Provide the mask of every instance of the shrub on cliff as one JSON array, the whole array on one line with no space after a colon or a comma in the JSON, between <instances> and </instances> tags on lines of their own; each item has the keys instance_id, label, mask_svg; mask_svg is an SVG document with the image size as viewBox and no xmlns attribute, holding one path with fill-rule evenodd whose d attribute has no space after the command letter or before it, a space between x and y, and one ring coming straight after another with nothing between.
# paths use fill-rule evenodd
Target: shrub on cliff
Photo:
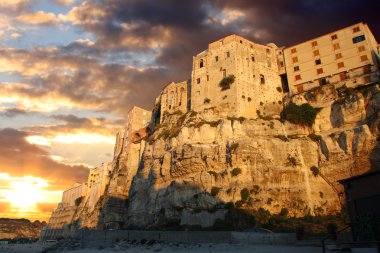
<instances>
[{"instance_id":1,"label":"shrub on cliff","mask_svg":"<svg viewBox=\"0 0 380 253\"><path fill-rule=\"evenodd\" d=\"M83 199L83 197L77 197L79 198L75 199L75 205L78 206L79 206Z\"/></svg>"},{"instance_id":2,"label":"shrub on cliff","mask_svg":"<svg viewBox=\"0 0 380 253\"><path fill-rule=\"evenodd\" d=\"M316 116L320 109L312 107L311 105L307 103L300 105L300 106L292 102L286 106L281 113L281 118L282 120L286 120L290 122L295 124L302 125L312 126L314 123Z\"/></svg>"},{"instance_id":3,"label":"shrub on cliff","mask_svg":"<svg viewBox=\"0 0 380 253\"><path fill-rule=\"evenodd\" d=\"M231 84L234 83L235 79L235 76L233 75L229 75L229 76L224 78L220 81L219 86L220 86L222 91L229 89L230 89Z\"/></svg>"}]
</instances>

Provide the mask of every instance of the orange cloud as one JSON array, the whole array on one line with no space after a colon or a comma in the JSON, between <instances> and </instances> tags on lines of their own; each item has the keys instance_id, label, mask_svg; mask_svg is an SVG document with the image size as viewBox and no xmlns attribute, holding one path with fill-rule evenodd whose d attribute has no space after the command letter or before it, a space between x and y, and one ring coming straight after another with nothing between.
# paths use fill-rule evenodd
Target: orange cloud
<instances>
[{"instance_id":1,"label":"orange cloud","mask_svg":"<svg viewBox=\"0 0 380 253\"><path fill-rule=\"evenodd\" d=\"M42 11L36 11L38 12L30 13L25 13L20 15L16 17L16 21L29 24L55 24L59 22L58 18L57 17L54 13L49 13Z\"/></svg>"}]
</instances>

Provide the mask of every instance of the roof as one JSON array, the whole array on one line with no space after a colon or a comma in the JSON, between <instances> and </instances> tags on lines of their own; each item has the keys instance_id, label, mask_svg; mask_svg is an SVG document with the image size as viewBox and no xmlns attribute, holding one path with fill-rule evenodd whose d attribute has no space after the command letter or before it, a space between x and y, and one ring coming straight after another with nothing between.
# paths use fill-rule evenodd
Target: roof
<instances>
[{"instance_id":1,"label":"roof","mask_svg":"<svg viewBox=\"0 0 380 253\"><path fill-rule=\"evenodd\" d=\"M338 180L338 182L342 184L348 182L363 178L371 176L378 174L380 174L380 170L371 170L363 174L355 176L341 180Z\"/></svg>"}]
</instances>

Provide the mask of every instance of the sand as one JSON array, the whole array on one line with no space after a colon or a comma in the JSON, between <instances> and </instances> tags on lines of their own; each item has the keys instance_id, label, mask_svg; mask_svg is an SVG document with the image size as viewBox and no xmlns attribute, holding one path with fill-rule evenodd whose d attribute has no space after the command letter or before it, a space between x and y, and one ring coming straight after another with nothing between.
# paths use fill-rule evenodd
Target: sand
<instances>
[{"instance_id":1,"label":"sand","mask_svg":"<svg viewBox=\"0 0 380 253\"><path fill-rule=\"evenodd\" d=\"M175 252L184 253L253 253L251 252L260 253L321 253L321 247L310 247L275 245L230 244L158 244L160 243L149 246L145 245L132 245L125 247L120 247L116 246L112 248L99 249L84 249L68 251L63 251L66 253L94 253L92 252L107 253L123 252L130 253L148 253L152 252L173 253ZM42 251L45 246L37 243L32 244L20 244L0 245L0 253L38 253Z\"/></svg>"}]
</instances>

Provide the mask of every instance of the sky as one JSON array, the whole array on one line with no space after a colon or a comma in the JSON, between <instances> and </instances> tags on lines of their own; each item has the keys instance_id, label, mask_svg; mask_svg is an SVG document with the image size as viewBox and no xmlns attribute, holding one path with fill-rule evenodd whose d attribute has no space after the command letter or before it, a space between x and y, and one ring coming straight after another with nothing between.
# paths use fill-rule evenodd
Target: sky
<instances>
[{"instance_id":1,"label":"sky","mask_svg":"<svg viewBox=\"0 0 380 253\"><path fill-rule=\"evenodd\" d=\"M289 46L362 21L368 23L376 38L380 41L380 21L378 17L380 1L374 0L229 0L189 1L163 0L0 0L0 217L23 217L31 219L47 220L51 212L60 200L62 191L71 187L76 183L86 181L89 169L112 160L116 131L125 125L127 111L135 105L151 110L155 99L164 85L171 81L182 81L191 77L192 56L206 49L209 43L227 35L235 33L262 44L274 43L278 46Z\"/></svg>"}]
</instances>

